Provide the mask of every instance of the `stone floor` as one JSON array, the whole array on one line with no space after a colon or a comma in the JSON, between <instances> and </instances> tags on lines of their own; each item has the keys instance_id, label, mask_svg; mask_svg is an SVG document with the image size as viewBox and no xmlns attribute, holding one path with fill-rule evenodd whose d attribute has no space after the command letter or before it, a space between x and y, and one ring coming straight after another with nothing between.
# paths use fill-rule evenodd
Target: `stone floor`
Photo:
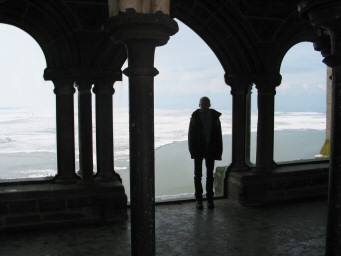
<instances>
[{"instance_id":1,"label":"stone floor","mask_svg":"<svg viewBox=\"0 0 341 256\"><path fill-rule=\"evenodd\" d=\"M326 209L327 205L325 200L292 203L254 208L247 208L236 205L225 199L218 199L214 210L205 209L201 211L194 208L194 202L189 202L161 205L156 206L156 255L171 256L175 255L184 256L203 256L218 255L241 256L265 256L269 255L294 256L324 255ZM55 256L59 255L64 256L72 255L78 256L130 255L130 224L129 219L127 222L102 226L98 226L67 228L62 228L51 230L30 231L0 234L0 256Z\"/></svg>"}]
</instances>

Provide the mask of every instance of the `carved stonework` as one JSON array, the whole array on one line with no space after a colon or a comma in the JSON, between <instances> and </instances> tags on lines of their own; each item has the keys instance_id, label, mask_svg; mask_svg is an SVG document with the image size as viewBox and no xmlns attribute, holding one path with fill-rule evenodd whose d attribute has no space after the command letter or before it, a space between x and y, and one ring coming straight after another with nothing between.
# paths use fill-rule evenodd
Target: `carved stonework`
<instances>
[{"instance_id":1,"label":"carved stonework","mask_svg":"<svg viewBox=\"0 0 341 256\"><path fill-rule=\"evenodd\" d=\"M99 1L95 3L97 4L79 3L76 4L72 3L67 3L74 14L78 19L81 26L84 30L99 30L104 22L108 19L108 9L107 2L105 1Z\"/></svg>"},{"instance_id":2,"label":"carved stonework","mask_svg":"<svg viewBox=\"0 0 341 256\"><path fill-rule=\"evenodd\" d=\"M290 13L297 8L296 7L295 4L291 3L287 3L290 1L282 0L239 0L236 4L241 11L244 15L249 16L267 17L270 18L274 17L278 18L280 17L284 18L288 16L289 12Z\"/></svg>"},{"instance_id":3,"label":"carved stonework","mask_svg":"<svg viewBox=\"0 0 341 256\"><path fill-rule=\"evenodd\" d=\"M276 30L278 29L282 22L281 20L273 20L257 18L248 18L250 26L252 27L255 33L256 34L257 34L260 40L265 41L270 41L275 34L276 34Z\"/></svg>"}]
</instances>

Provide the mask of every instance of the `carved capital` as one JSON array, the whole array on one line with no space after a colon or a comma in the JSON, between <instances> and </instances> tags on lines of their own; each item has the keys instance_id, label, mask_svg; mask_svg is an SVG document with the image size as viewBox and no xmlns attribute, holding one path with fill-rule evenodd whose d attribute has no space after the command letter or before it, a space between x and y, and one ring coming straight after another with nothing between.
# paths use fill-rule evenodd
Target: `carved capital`
<instances>
[{"instance_id":1,"label":"carved capital","mask_svg":"<svg viewBox=\"0 0 341 256\"><path fill-rule=\"evenodd\" d=\"M253 77L249 74L244 74L240 73L236 74L225 74L225 83L231 87L231 93L232 95L241 94L245 95L249 93L251 90L253 82Z\"/></svg>"},{"instance_id":2,"label":"carved capital","mask_svg":"<svg viewBox=\"0 0 341 256\"><path fill-rule=\"evenodd\" d=\"M89 68L75 68L73 71L73 72L75 79L75 84L80 94L81 93L91 93L90 89L91 91L92 86L94 83L97 72L96 70Z\"/></svg>"},{"instance_id":3,"label":"carved capital","mask_svg":"<svg viewBox=\"0 0 341 256\"><path fill-rule=\"evenodd\" d=\"M93 91L96 95L101 94L114 94L115 90L114 90L113 86L116 81L121 81L122 79L122 74L121 70L114 72L116 71L106 70L102 70L98 72L96 77L95 80Z\"/></svg>"},{"instance_id":4,"label":"carved capital","mask_svg":"<svg viewBox=\"0 0 341 256\"><path fill-rule=\"evenodd\" d=\"M298 10L301 16L302 17L310 20L310 23L316 28L320 27L333 30L340 30L341 28L340 20L341 6L341 2L337 0L331 0L327 1L323 0L305 0L298 3Z\"/></svg>"},{"instance_id":5,"label":"carved capital","mask_svg":"<svg viewBox=\"0 0 341 256\"><path fill-rule=\"evenodd\" d=\"M108 94L113 95L115 93L115 89L113 87L115 81L110 80L108 79L109 80L105 80L97 81L94 85L93 91L96 95L103 94Z\"/></svg>"},{"instance_id":6,"label":"carved capital","mask_svg":"<svg viewBox=\"0 0 341 256\"><path fill-rule=\"evenodd\" d=\"M327 1L319 0L313 0L309 1L305 1L301 1L298 5L298 9L302 17L309 19L311 24L318 30L325 30L329 33L330 39L330 49L329 54L322 54L326 58L322 61L330 67L341 66L341 2L336 0ZM323 49L328 44L326 38L320 38L323 41L317 42L317 49ZM318 46L319 42L322 46L320 47ZM325 53L328 50L324 49Z\"/></svg>"},{"instance_id":7,"label":"carved capital","mask_svg":"<svg viewBox=\"0 0 341 256\"><path fill-rule=\"evenodd\" d=\"M46 81L65 80L73 80L73 75L72 68L58 69L51 68L47 68L44 70L44 74L43 76Z\"/></svg>"},{"instance_id":8,"label":"carved capital","mask_svg":"<svg viewBox=\"0 0 341 256\"><path fill-rule=\"evenodd\" d=\"M255 82L258 93L268 94L272 94L275 95L276 93L276 87L280 85L281 84L282 76L279 74L257 74L255 77Z\"/></svg>"},{"instance_id":9,"label":"carved capital","mask_svg":"<svg viewBox=\"0 0 341 256\"><path fill-rule=\"evenodd\" d=\"M168 41L170 36L174 34L178 31L178 26L176 22L168 15L161 12L157 12L154 14L146 14L138 13L133 9L128 9L126 12L120 13L116 16L110 18L108 22L104 26L104 31L112 37L114 41L122 42L126 44L130 41L143 40L148 40L156 46L160 46L166 44Z\"/></svg>"},{"instance_id":10,"label":"carved capital","mask_svg":"<svg viewBox=\"0 0 341 256\"><path fill-rule=\"evenodd\" d=\"M327 31L326 31L322 29L318 29L318 35L316 39L313 44L314 48L316 51L320 51L322 56L325 57L329 56L331 53L331 41L330 36Z\"/></svg>"},{"instance_id":11,"label":"carved capital","mask_svg":"<svg viewBox=\"0 0 341 256\"><path fill-rule=\"evenodd\" d=\"M44 79L52 81L54 85L54 93L57 95L70 95L74 94L75 90L74 85L74 81L71 70L69 69L64 70L60 69L50 69L46 68L44 71Z\"/></svg>"}]
</instances>

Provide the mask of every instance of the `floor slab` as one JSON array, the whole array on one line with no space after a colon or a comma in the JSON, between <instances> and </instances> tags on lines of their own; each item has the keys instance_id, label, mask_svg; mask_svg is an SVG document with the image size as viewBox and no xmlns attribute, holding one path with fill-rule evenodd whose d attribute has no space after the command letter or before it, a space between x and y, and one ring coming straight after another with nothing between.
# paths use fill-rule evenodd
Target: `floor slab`
<instances>
[{"instance_id":1,"label":"floor slab","mask_svg":"<svg viewBox=\"0 0 341 256\"><path fill-rule=\"evenodd\" d=\"M324 254L325 240L325 228L327 204L325 200L298 202L270 206L246 208L235 204L226 199L220 199L215 201L216 206L214 210L207 209L206 205L204 211L196 210L194 202L188 202L160 205L156 205L156 255L206 256L211 255L250 256L269 255L273 256L292 255L319 256ZM109 255L126 256L130 255L130 223L129 219L119 223L107 225L28 231L17 233L0 233L0 255L13 256L66 255L79 255L86 256L90 255L103 256Z\"/></svg>"}]
</instances>

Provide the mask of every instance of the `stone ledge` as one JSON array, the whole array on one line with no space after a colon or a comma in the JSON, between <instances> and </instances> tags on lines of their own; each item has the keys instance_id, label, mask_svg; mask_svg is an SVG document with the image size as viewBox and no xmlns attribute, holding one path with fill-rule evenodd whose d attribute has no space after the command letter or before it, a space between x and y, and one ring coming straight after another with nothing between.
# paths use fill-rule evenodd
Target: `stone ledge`
<instances>
[{"instance_id":1,"label":"stone ledge","mask_svg":"<svg viewBox=\"0 0 341 256\"><path fill-rule=\"evenodd\" d=\"M117 221L122 220L127 218L127 197L125 193L123 185L117 181L111 182L100 182L92 184L74 184L68 185L54 184L49 182L32 184L28 183L19 183L3 184L0 188L0 204L1 208L0 225L0 231L8 230L27 229L52 226L60 226L74 224L100 223Z\"/></svg>"},{"instance_id":2,"label":"stone ledge","mask_svg":"<svg viewBox=\"0 0 341 256\"><path fill-rule=\"evenodd\" d=\"M252 169L245 172L229 172L226 176L226 192L228 198L239 203L239 204L247 206L269 204L283 201L304 199L322 197L327 197L328 191L329 163L326 161L311 161L307 162L292 162L278 165L277 167L270 172L266 173L257 172Z\"/></svg>"}]
</instances>

